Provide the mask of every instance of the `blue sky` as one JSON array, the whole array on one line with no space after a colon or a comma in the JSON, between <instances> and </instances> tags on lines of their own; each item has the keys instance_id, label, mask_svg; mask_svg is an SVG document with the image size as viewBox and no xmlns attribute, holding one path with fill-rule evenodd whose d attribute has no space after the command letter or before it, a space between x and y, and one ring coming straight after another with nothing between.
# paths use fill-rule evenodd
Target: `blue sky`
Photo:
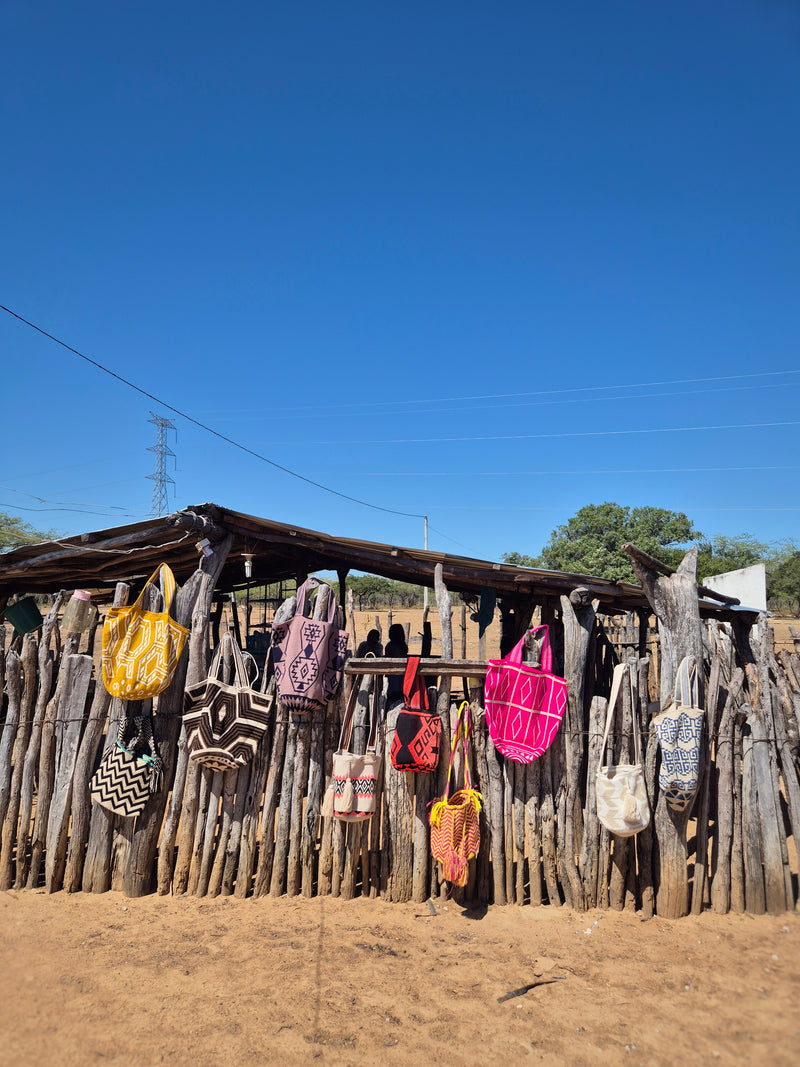
<instances>
[{"instance_id":1,"label":"blue sky","mask_svg":"<svg viewBox=\"0 0 800 1067\"><path fill-rule=\"evenodd\" d=\"M58 3L3 4L0 303L202 423L314 481L400 515L361 506L308 485L222 442L176 415L175 508L206 501L338 534L420 546L427 514L431 548L494 559L511 550L534 554L581 505L606 501L683 510L706 535L750 532L767 541L796 536L798 515L800 276L800 6L788 0L430 4ZM137 520L151 511L154 434L149 413L172 414L0 311L2 419L0 508L62 535Z\"/></svg>"}]
</instances>

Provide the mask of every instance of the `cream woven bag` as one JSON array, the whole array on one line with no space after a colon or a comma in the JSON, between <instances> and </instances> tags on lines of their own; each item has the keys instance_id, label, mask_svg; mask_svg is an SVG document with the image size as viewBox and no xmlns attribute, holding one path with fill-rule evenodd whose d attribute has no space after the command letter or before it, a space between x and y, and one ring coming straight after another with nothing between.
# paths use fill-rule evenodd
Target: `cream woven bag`
<instances>
[{"instance_id":1,"label":"cream woven bag","mask_svg":"<svg viewBox=\"0 0 800 1067\"><path fill-rule=\"evenodd\" d=\"M622 680L629 667L620 663L614 669L612 688L609 700L599 764L596 774L596 790L597 812L600 822L612 833L618 836L631 836L646 828L650 821L650 809L648 801L642 759L638 717L633 714L634 756L635 762L631 764L603 765L609 734L621 688Z\"/></svg>"}]
</instances>

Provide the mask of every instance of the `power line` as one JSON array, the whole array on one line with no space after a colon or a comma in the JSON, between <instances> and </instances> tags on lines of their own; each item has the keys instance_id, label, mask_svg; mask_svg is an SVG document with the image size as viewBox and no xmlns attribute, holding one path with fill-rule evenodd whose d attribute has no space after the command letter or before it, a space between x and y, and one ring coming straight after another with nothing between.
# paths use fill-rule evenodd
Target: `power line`
<instances>
[{"instance_id":1,"label":"power line","mask_svg":"<svg viewBox=\"0 0 800 1067\"><path fill-rule=\"evenodd\" d=\"M89 504L85 502L57 501L42 497L38 495L14 489L0 484L0 490L4 491L13 492L18 495L24 496L37 501L42 504L48 503L73 507L93 507L97 508L122 511L126 509L123 506L98 504Z\"/></svg>"},{"instance_id":2,"label":"power line","mask_svg":"<svg viewBox=\"0 0 800 1067\"><path fill-rule=\"evenodd\" d=\"M359 471L359 477L410 477L414 478L435 477L466 477L471 479L477 477L523 477L541 476L545 477L566 476L653 474L676 473L680 474L695 473L743 472L800 470L800 465L768 465L764 466L692 467L617 469L559 470L552 471L542 470L472 471L451 471L447 472L421 471L412 472L386 471L377 472ZM326 476L329 472L314 472L319 476Z\"/></svg>"},{"instance_id":3,"label":"power line","mask_svg":"<svg viewBox=\"0 0 800 1067\"><path fill-rule=\"evenodd\" d=\"M778 421L780 422L746 423L681 427L672 427L614 430L565 432L538 434L492 435L479 435L452 437L425 438L381 439L338 441L325 440L308 442L308 444L325 446L334 445L383 445L459 443L478 441L532 440L595 437L668 433L773 428L800 425L800 421Z\"/></svg>"},{"instance_id":4,"label":"power line","mask_svg":"<svg viewBox=\"0 0 800 1067\"><path fill-rule=\"evenodd\" d=\"M0 305L0 309L34 330L125 385L223 441L282 472L335 496L371 509L404 517L424 518L424 514L405 512L367 502L331 488L288 468L245 446L205 424L118 374L21 316L4 305Z\"/></svg>"},{"instance_id":5,"label":"power line","mask_svg":"<svg viewBox=\"0 0 800 1067\"><path fill-rule=\"evenodd\" d=\"M741 374L679 379L634 383L619 383L595 386L573 387L558 389L513 392L496 394L484 394L435 398L408 399L402 402L411 405L417 405L484 400L507 399L515 399L523 397L552 396L583 392L596 392L615 389L629 389L728 381L788 375L800 375L800 370L782 370L767 372L752 372ZM372 402L354 402L344 405L344 408L372 408L389 406L398 402L395 400ZM305 406L294 409L299 412L305 411L313 413L322 409L314 407Z\"/></svg>"},{"instance_id":6,"label":"power line","mask_svg":"<svg viewBox=\"0 0 800 1067\"><path fill-rule=\"evenodd\" d=\"M451 413L471 414L493 409L527 408L560 405L607 403L613 402L691 396L713 393L739 392L800 386L800 381L788 382L773 382L761 385L732 386L726 388L654 392L626 395L582 397L533 401L518 403L486 404L480 406L443 408L433 407L424 410L403 408L381 412L379 417L408 415L422 417ZM336 412L331 412L330 408L322 409L300 409L300 413L289 413L275 414L272 418L285 420L330 418L341 419L343 409L337 406ZM403 400L380 402L376 405L350 405L356 407L384 406L391 403L404 404L439 404L447 401ZM236 418L257 413L258 409L237 409ZM774 372L787 375L795 372ZM623 388L619 386L610 388Z\"/></svg>"},{"instance_id":7,"label":"power line","mask_svg":"<svg viewBox=\"0 0 800 1067\"><path fill-rule=\"evenodd\" d=\"M106 511L88 510L84 508L56 506L40 507L29 507L2 502L0 502L0 506L14 510L35 513L54 512L52 511L67 512L81 514L96 515L107 518L137 518L144 517L144 513L117 511L116 514L110 514Z\"/></svg>"}]
</instances>

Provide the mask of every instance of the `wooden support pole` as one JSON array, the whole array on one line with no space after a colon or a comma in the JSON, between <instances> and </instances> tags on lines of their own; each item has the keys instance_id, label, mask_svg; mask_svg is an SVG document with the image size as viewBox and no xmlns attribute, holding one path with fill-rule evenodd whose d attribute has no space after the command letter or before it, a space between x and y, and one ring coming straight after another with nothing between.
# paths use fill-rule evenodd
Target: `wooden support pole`
<instances>
[{"instance_id":1,"label":"wooden support pole","mask_svg":"<svg viewBox=\"0 0 800 1067\"><path fill-rule=\"evenodd\" d=\"M577 910L585 910L584 887L575 857L579 850L577 844L583 834L583 825L575 825L580 816L579 796L585 731L587 727L586 713L587 699L586 679L594 627L599 601L588 599L588 591L579 587L568 596L561 596L562 617L564 628L564 676L567 682L568 696L567 707L561 729L564 733L566 772L566 816L564 865L571 889L572 905Z\"/></svg>"},{"instance_id":2,"label":"wooden support pole","mask_svg":"<svg viewBox=\"0 0 800 1067\"><path fill-rule=\"evenodd\" d=\"M631 558L634 571L658 620L661 652L661 669L660 688L662 708L669 703L680 662L686 656L693 656L699 666L703 661L703 644L698 602L696 574L698 550L695 545L687 552L675 573L669 576L660 576L633 546L624 546ZM678 918L688 914L688 852L686 832L690 811L676 812L667 805L665 796L660 794L655 811L655 838L658 873L656 904L658 914L665 918ZM703 685L702 671L698 671L701 701Z\"/></svg>"},{"instance_id":3,"label":"wooden support pole","mask_svg":"<svg viewBox=\"0 0 800 1067\"><path fill-rule=\"evenodd\" d=\"M163 768L158 790L149 797L144 809L137 818L123 878L122 891L129 897L139 897L153 890L154 870L159 834L163 822L171 787L177 778L177 766L183 754L178 747L182 724L184 694L186 686L202 679L205 674L205 641L193 637L190 629L190 639L179 661L172 682L158 697L156 721L156 741ZM203 559L199 567L176 595L173 610L177 622L185 627L194 626L195 608L207 619L215 582L227 558L231 540L227 538L213 548L213 555ZM170 826L170 835L163 834L162 845L165 851L165 865L170 865L174 848L174 832ZM207 623L200 622L200 633L205 636Z\"/></svg>"},{"instance_id":4,"label":"wooden support pole","mask_svg":"<svg viewBox=\"0 0 800 1067\"><path fill-rule=\"evenodd\" d=\"M745 674L741 668L736 668L728 685L725 701L716 737L716 763L713 773L713 778L717 803L717 820L712 867L711 890L711 907L717 913L726 914L731 908L731 872L732 846L734 835L734 733L735 713Z\"/></svg>"},{"instance_id":5,"label":"wooden support pole","mask_svg":"<svg viewBox=\"0 0 800 1067\"><path fill-rule=\"evenodd\" d=\"M19 754L14 764L9 790L6 814L2 829L2 841L0 849L0 890L9 890L13 883L13 852L17 837L19 810L24 758L31 732L34 704L37 691L37 674L36 669L38 645L35 636L27 634L22 644L21 667L24 681L22 691L16 741L16 750Z\"/></svg>"},{"instance_id":6,"label":"wooden support pole","mask_svg":"<svg viewBox=\"0 0 800 1067\"><path fill-rule=\"evenodd\" d=\"M6 687L8 700L5 721L0 727L0 830L4 824L10 800L12 776L12 756L18 734L23 682L22 662L19 654L12 649L8 652L6 660Z\"/></svg>"},{"instance_id":7,"label":"wooden support pole","mask_svg":"<svg viewBox=\"0 0 800 1067\"><path fill-rule=\"evenodd\" d=\"M50 648L51 637L57 630L57 614L63 600L63 592L59 592L42 625L42 632L38 650L38 689L31 732L27 750L24 754L24 763L20 802L19 831L16 849L16 889L23 889L27 882L30 866L30 850L32 843L31 815L41 747L41 740L45 716L52 692L52 681L55 664L54 656ZM23 757L21 752L17 758Z\"/></svg>"},{"instance_id":8,"label":"wooden support pole","mask_svg":"<svg viewBox=\"0 0 800 1067\"><path fill-rule=\"evenodd\" d=\"M57 739L58 759L55 769L55 777L46 834L45 874L47 892L52 893L62 888L63 878L66 863L67 841L74 774L78 751L78 745L91 678L93 665L91 657L87 655L71 655L68 660L64 683L61 694L56 724L56 729L61 736Z\"/></svg>"},{"instance_id":9,"label":"wooden support pole","mask_svg":"<svg viewBox=\"0 0 800 1067\"><path fill-rule=\"evenodd\" d=\"M95 691L88 719L76 759L71 807L71 824L63 885L64 890L69 893L78 892L81 888L86 848L89 829L91 802L89 788L97 751L101 742L112 699L100 677L95 680ZM116 585L113 600L113 607L124 606L127 602L130 586L121 582Z\"/></svg>"}]
</instances>

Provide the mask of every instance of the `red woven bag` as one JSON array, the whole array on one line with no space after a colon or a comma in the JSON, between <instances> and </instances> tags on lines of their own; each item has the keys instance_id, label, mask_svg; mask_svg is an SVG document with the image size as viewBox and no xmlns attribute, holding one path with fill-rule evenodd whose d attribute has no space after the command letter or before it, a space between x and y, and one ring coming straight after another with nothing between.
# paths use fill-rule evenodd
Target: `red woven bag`
<instances>
[{"instance_id":1,"label":"red woven bag","mask_svg":"<svg viewBox=\"0 0 800 1067\"><path fill-rule=\"evenodd\" d=\"M438 714L429 712L426 686L419 672L420 656L409 656L403 686L405 705L398 715L391 751L391 763L397 770L428 773L435 771L438 763L441 735L441 721Z\"/></svg>"}]
</instances>

